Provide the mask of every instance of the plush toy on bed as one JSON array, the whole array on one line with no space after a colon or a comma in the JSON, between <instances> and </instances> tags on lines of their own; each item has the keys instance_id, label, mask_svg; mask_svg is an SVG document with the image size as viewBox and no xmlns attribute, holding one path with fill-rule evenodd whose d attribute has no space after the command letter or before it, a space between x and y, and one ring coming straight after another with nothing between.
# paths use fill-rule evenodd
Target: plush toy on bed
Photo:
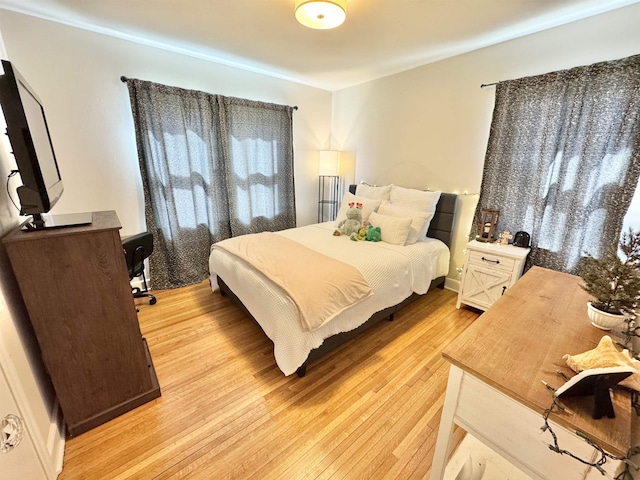
<instances>
[{"instance_id":1,"label":"plush toy on bed","mask_svg":"<svg viewBox=\"0 0 640 480\"><path fill-rule=\"evenodd\" d=\"M380 226L376 227L370 225L367 229L366 240L369 241L373 242L377 242L381 240L381 230Z\"/></svg>"},{"instance_id":2,"label":"plush toy on bed","mask_svg":"<svg viewBox=\"0 0 640 480\"><path fill-rule=\"evenodd\" d=\"M357 240L361 241L365 241L366 239L367 230L367 226L363 225L359 230L357 234Z\"/></svg>"},{"instance_id":3,"label":"plush toy on bed","mask_svg":"<svg viewBox=\"0 0 640 480\"><path fill-rule=\"evenodd\" d=\"M340 222L333 234L335 236L346 235L351 237L353 233L352 240L357 240L356 235L357 237L358 232L362 225L362 214L361 216L362 203L357 203L351 202L349 204L349 208L346 212L346 219Z\"/></svg>"}]
</instances>

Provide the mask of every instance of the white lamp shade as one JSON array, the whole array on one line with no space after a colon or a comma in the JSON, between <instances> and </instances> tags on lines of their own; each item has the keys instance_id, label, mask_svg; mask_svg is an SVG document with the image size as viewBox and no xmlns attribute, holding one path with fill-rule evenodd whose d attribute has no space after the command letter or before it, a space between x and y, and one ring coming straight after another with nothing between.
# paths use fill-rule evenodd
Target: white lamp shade
<instances>
[{"instance_id":1,"label":"white lamp shade","mask_svg":"<svg viewBox=\"0 0 640 480\"><path fill-rule=\"evenodd\" d=\"M303 25L315 29L330 29L335 28L342 24L346 18L346 0L296 0L295 5L295 13L296 19Z\"/></svg>"},{"instance_id":2,"label":"white lamp shade","mask_svg":"<svg viewBox=\"0 0 640 480\"><path fill-rule=\"evenodd\" d=\"M319 162L319 176L339 176L340 162L340 151L320 151Z\"/></svg>"}]
</instances>

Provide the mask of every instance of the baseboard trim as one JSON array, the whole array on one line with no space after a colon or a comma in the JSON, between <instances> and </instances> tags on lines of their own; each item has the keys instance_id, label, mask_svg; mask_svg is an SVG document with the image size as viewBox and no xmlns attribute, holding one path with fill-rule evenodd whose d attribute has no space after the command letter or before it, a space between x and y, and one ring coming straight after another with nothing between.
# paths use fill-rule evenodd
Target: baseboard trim
<instances>
[{"instance_id":1,"label":"baseboard trim","mask_svg":"<svg viewBox=\"0 0 640 480\"><path fill-rule=\"evenodd\" d=\"M445 289L447 289L455 292L459 292L460 286L460 282L459 280L448 277L445 280Z\"/></svg>"},{"instance_id":2,"label":"baseboard trim","mask_svg":"<svg viewBox=\"0 0 640 480\"><path fill-rule=\"evenodd\" d=\"M56 400L55 410L57 413L55 417L57 421L50 426L46 445L53 463L49 466L51 470L48 474L48 477L54 479L62 472L64 460L65 441L64 430L64 422L60 409Z\"/></svg>"}]
</instances>

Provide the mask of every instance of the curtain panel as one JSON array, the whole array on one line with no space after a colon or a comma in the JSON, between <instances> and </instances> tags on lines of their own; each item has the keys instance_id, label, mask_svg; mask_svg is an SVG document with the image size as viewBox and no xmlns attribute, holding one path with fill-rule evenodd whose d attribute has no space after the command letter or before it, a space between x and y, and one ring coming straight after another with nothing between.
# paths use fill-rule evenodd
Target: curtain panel
<instances>
[{"instance_id":1,"label":"curtain panel","mask_svg":"<svg viewBox=\"0 0 640 480\"><path fill-rule=\"evenodd\" d=\"M618 243L625 214L629 207L640 176L640 54L629 58L498 83L493 117L485 160L480 196L475 217L479 220L482 208L500 209L498 230L525 231L531 234L532 250L527 263L569 273L577 273L581 258L588 254L597 257ZM477 221L472 228L472 236L476 235L478 227Z\"/></svg>"},{"instance_id":2,"label":"curtain panel","mask_svg":"<svg viewBox=\"0 0 640 480\"><path fill-rule=\"evenodd\" d=\"M295 207L293 169L292 107L221 96L134 79L127 79L135 127L140 169L144 194L146 226L154 234L154 254L150 257L151 285L155 289L175 288L200 282L208 277L208 258L210 247L213 243L233 236L264 231L277 231L295 226Z\"/></svg>"}]
</instances>

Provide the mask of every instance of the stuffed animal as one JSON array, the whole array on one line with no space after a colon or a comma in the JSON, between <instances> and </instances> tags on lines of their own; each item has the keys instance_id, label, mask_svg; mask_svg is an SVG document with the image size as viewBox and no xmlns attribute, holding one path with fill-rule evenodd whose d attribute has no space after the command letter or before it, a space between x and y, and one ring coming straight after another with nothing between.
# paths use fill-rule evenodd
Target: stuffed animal
<instances>
[{"instance_id":1,"label":"stuffed animal","mask_svg":"<svg viewBox=\"0 0 640 480\"><path fill-rule=\"evenodd\" d=\"M367 232L367 228L366 226L362 226L359 230L356 237L358 241L364 241L366 240Z\"/></svg>"},{"instance_id":2,"label":"stuffed animal","mask_svg":"<svg viewBox=\"0 0 640 480\"><path fill-rule=\"evenodd\" d=\"M367 230L366 239L367 241L376 242L380 241L381 239L381 231L380 227L369 226Z\"/></svg>"},{"instance_id":3,"label":"stuffed animal","mask_svg":"<svg viewBox=\"0 0 640 480\"><path fill-rule=\"evenodd\" d=\"M351 202L349 204L349 208L346 212L346 219L340 222L334 232L333 236L345 235L350 236L353 234L357 235L358 232L362 225L362 214L361 216L362 203L357 203Z\"/></svg>"}]
</instances>

